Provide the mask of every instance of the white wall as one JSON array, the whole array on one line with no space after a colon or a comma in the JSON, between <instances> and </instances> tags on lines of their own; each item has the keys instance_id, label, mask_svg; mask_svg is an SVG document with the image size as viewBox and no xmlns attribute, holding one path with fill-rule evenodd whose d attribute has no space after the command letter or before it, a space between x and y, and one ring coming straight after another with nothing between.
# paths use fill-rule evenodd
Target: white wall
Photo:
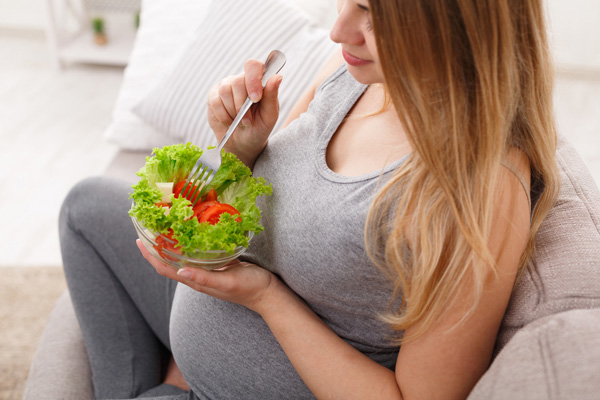
<instances>
[{"instance_id":1,"label":"white wall","mask_svg":"<svg viewBox=\"0 0 600 400\"><path fill-rule=\"evenodd\" d=\"M549 3L547 9L549 20L550 38L554 51L556 61L559 67L567 67L600 68L600 0L545 0Z\"/></svg>"},{"instance_id":2,"label":"white wall","mask_svg":"<svg viewBox=\"0 0 600 400\"><path fill-rule=\"evenodd\" d=\"M600 68L600 0L546 0L552 43L554 48L556 60L559 66L579 66ZM46 22L46 0L0 0L0 28L44 29ZM335 0L291 0L307 7L322 7L324 20L329 21L335 17ZM329 5L324 4L329 1Z\"/></svg>"},{"instance_id":3,"label":"white wall","mask_svg":"<svg viewBox=\"0 0 600 400\"><path fill-rule=\"evenodd\" d=\"M0 28L35 29L44 29L46 21L46 0L0 0Z\"/></svg>"}]
</instances>

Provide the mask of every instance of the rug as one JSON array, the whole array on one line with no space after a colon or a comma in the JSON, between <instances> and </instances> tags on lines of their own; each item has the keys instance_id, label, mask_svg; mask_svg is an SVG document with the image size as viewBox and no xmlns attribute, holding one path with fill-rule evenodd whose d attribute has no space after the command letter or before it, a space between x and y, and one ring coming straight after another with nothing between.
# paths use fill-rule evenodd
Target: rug
<instances>
[{"instance_id":1,"label":"rug","mask_svg":"<svg viewBox=\"0 0 600 400\"><path fill-rule=\"evenodd\" d=\"M57 300L66 288L66 284L62 267L0 267L0 400L21 400L24 390L29 368L47 320Z\"/></svg>"}]
</instances>

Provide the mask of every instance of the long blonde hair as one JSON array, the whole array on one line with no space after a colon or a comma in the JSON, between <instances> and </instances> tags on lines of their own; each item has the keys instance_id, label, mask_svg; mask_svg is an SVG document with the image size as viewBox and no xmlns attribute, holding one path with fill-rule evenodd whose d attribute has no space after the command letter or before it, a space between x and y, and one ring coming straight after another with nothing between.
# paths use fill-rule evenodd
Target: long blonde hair
<instances>
[{"instance_id":1,"label":"long blonde hair","mask_svg":"<svg viewBox=\"0 0 600 400\"><path fill-rule=\"evenodd\" d=\"M528 246L519 266L522 270L532 252L535 234L542 220L554 204L558 189L558 173L554 157L557 143L552 103L553 71L547 41L542 0L370 0L371 14L387 90L413 148L408 160L380 190L369 212L365 234L371 258L392 276L397 293L402 293L402 307L388 318L393 328L400 330L418 326L412 337L404 337L404 342L418 337L440 317L446 305L452 302L461 287L468 283L473 285L473 308L480 297L485 279L495 271L495 261L488 247L496 181L501 163L510 148L517 147L529 157L533 178L545 184L533 216Z\"/></svg>"}]
</instances>

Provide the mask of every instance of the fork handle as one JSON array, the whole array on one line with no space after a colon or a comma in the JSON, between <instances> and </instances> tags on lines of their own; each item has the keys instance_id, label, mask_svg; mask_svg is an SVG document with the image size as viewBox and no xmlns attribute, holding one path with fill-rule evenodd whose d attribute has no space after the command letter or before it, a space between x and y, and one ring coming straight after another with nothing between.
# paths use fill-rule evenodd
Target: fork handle
<instances>
[{"instance_id":1,"label":"fork handle","mask_svg":"<svg viewBox=\"0 0 600 400\"><path fill-rule=\"evenodd\" d=\"M263 76L261 82L263 88L264 88L268 80L278 72L279 72L286 62L286 57L280 50L273 50L266 59ZM252 105L251 98L247 97L238 113L224 136L218 144L216 148L219 154L239 124L243 117Z\"/></svg>"}]
</instances>

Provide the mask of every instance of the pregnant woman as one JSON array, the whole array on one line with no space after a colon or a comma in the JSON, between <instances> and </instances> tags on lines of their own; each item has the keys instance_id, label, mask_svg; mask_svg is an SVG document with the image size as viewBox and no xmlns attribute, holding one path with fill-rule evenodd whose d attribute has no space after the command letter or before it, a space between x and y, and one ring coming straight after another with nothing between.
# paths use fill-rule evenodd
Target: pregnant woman
<instances>
[{"instance_id":1,"label":"pregnant woman","mask_svg":"<svg viewBox=\"0 0 600 400\"><path fill-rule=\"evenodd\" d=\"M293 110L283 131L271 133L278 116L278 74L261 89L262 63L249 59L241 75L224 78L208 95L208 118L216 136L220 139L248 95L255 103L226 147L273 186L273 195L260 200L265 231L253 239L247 252L221 272L187 268L176 271L155 258L139 243L128 216L128 184L105 179L90 179L76 186L65 201L61 215L61 240L67 279L90 359L97 398L216 399L295 399L316 398L357 399L464 399L489 366L497 333L514 283L531 253L535 232L555 200L557 189L551 67L545 33L543 0L338 0L338 17L330 36L341 47Z\"/></svg>"}]
</instances>

